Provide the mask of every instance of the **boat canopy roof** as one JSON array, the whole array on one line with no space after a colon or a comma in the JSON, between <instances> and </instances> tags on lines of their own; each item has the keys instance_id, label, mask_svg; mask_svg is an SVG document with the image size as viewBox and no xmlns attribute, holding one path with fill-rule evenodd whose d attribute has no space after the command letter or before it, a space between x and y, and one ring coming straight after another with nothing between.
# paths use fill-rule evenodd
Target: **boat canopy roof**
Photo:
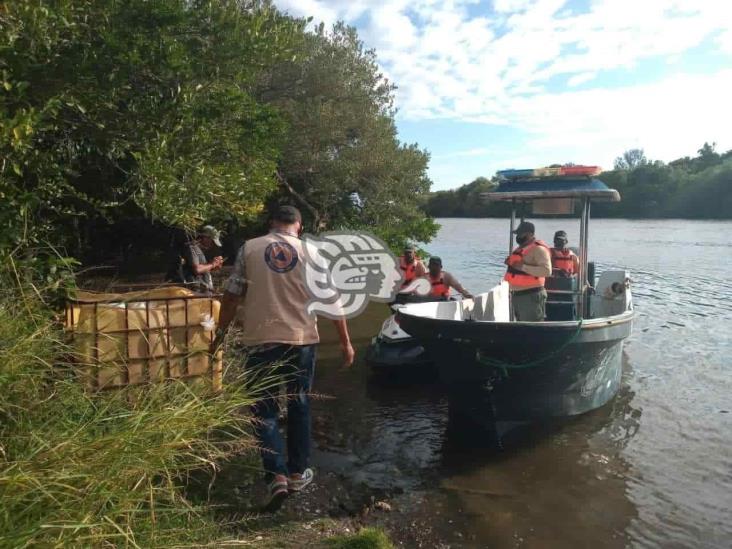
<instances>
[{"instance_id":1,"label":"boat canopy roof","mask_svg":"<svg viewBox=\"0 0 732 549\"><path fill-rule=\"evenodd\" d=\"M615 190L610 188L599 179L592 177L575 177L562 176L558 177L534 177L505 179L501 181L496 189L490 192L482 193L483 198L493 201L528 200L562 198L588 198L595 201L603 201L616 202L620 201L620 194Z\"/></svg>"}]
</instances>

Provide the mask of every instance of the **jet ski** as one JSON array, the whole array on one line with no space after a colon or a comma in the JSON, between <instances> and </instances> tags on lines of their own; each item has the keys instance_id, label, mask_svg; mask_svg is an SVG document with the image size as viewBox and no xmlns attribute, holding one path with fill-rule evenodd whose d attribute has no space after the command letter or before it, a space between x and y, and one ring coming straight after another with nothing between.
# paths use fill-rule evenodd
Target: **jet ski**
<instances>
[{"instance_id":1,"label":"jet ski","mask_svg":"<svg viewBox=\"0 0 732 549\"><path fill-rule=\"evenodd\" d=\"M429 292L430 286L424 287L424 279L415 281L398 293L395 302L391 304L392 313L383 323L379 332L371 341L366 354L366 361L373 373L382 373L392 375L398 372L419 370L423 373L428 372L432 375L436 373L433 360L429 356L421 344L401 328L397 319L397 311L407 304L440 301L444 299L422 294Z\"/></svg>"}]
</instances>

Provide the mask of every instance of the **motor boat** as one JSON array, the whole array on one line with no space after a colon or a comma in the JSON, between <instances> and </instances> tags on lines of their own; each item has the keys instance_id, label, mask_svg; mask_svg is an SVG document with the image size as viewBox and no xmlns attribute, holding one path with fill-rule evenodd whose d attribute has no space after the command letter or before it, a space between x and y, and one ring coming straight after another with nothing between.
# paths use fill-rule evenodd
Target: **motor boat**
<instances>
[{"instance_id":1,"label":"motor boat","mask_svg":"<svg viewBox=\"0 0 732 549\"><path fill-rule=\"evenodd\" d=\"M522 220L529 207L534 215L558 215L580 217L579 274L569 278L549 277L545 283L548 295L545 320L540 322L517 321L513 318L509 285L504 281L487 292L456 302L405 304L395 312L400 331L414 338L436 362L441 382L446 386L451 418L490 425L497 421L534 421L578 415L603 406L615 396L621 383L623 342L630 335L634 314L629 272L621 268L605 270L596 280L593 264L588 261L588 237L591 201L620 201L620 195L596 177L597 167L582 174L581 167L574 167L572 174L528 175L523 169L516 175L504 177L495 190L484 194L485 199L509 201L512 205L509 239L509 255L518 211Z\"/></svg>"}]
</instances>

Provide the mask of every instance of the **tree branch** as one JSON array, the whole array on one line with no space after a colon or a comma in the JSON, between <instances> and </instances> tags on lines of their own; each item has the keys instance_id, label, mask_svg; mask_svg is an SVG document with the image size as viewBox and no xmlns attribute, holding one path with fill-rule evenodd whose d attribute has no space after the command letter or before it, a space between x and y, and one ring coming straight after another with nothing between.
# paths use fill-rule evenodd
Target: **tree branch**
<instances>
[{"instance_id":1,"label":"tree branch","mask_svg":"<svg viewBox=\"0 0 732 549\"><path fill-rule=\"evenodd\" d=\"M276 170L275 175L278 182L298 203L300 205L308 210L313 217L316 230L321 230L322 220L320 212L311 204L306 200L304 196L293 188L279 170Z\"/></svg>"}]
</instances>

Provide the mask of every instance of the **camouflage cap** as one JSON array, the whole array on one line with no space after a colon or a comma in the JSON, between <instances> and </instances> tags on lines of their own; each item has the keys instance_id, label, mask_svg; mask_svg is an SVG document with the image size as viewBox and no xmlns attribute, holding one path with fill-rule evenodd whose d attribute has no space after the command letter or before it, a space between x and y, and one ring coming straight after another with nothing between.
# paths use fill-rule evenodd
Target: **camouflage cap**
<instances>
[{"instance_id":1,"label":"camouflage cap","mask_svg":"<svg viewBox=\"0 0 732 549\"><path fill-rule=\"evenodd\" d=\"M222 245L220 239L220 232L214 227L210 225L204 225L198 232L198 236L204 236L209 237L213 241L216 246L221 247Z\"/></svg>"}]
</instances>

